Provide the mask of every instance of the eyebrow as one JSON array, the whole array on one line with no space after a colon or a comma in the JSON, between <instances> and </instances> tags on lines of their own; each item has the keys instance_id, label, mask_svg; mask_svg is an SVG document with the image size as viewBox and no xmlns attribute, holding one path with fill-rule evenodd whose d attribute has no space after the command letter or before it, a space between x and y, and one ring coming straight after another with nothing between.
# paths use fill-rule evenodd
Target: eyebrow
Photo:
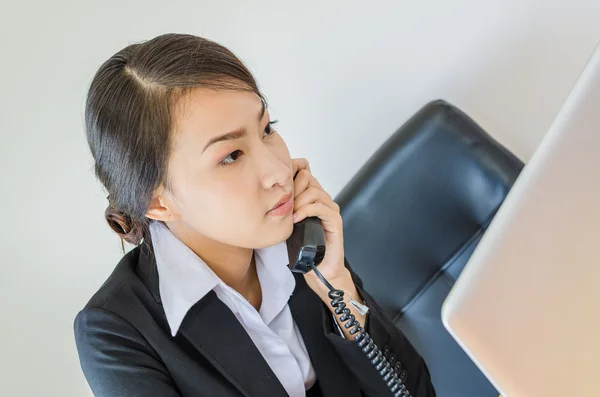
<instances>
[{"instance_id":1,"label":"eyebrow","mask_svg":"<svg viewBox=\"0 0 600 397\"><path fill-rule=\"evenodd\" d=\"M210 139L205 146L202 151L203 153L210 146L218 142L239 139L247 135L245 128L242 127L238 129L218 136L217 136ZM266 105L264 101L260 101L262 102L262 108L258 116L258 121L262 120L263 117L266 111Z\"/></svg>"}]
</instances>

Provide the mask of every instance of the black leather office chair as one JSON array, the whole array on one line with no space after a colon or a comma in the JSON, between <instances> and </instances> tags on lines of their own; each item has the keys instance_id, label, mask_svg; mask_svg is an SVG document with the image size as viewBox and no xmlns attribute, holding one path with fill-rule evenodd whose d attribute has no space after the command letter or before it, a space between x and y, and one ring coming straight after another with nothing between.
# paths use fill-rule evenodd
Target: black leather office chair
<instances>
[{"instance_id":1,"label":"black leather office chair","mask_svg":"<svg viewBox=\"0 0 600 397\"><path fill-rule=\"evenodd\" d=\"M439 100L427 104L386 141L336 197L343 217L346 255L353 268L362 278L366 288L378 301L426 360L439 397L495 397L499 394L444 328L441 319L441 305L497 210L523 167L522 161L493 139L463 112L446 102Z\"/></svg>"}]
</instances>

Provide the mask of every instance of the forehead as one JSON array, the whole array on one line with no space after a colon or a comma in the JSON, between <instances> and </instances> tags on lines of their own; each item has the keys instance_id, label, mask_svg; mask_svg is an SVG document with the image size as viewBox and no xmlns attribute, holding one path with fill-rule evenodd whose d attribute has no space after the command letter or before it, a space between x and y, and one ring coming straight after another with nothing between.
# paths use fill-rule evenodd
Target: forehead
<instances>
[{"instance_id":1,"label":"forehead","mask_svg":"<svg viewBox=\"0 0 600 397\"><path fill-rule=\"evenodd\" d=\"M175 140L195 141L200 144L208 141L211 137L223 134L257 122L257 115L261 112L263 104L259 96L252 92L229 90L217 90L205 88L195 88L179 102L175 115Z\"/></svg>"}]
</instances>

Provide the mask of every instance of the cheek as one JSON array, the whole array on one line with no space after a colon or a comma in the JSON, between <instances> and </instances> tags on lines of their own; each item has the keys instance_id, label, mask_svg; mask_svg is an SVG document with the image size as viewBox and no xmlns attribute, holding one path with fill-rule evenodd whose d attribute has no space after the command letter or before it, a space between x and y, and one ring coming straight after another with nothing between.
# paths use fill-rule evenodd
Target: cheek
<instances>
[{"instance_id":1,"label":"cheek","mask_svg":"<svg viewBox=\"0 0 600 397\"><path fill-rule=\"evenodd\" d=\"M182 215L187 221L195 224L200 223L209 225L228 224L240 218L249 219L251 214L256 213L257 201L257 186L251 175L244 175L239 172L223 170L224 172L215 173L214 177L205 175L201 176L189 177L188 179L180 178L177 182L178 200Z\"/></svg>"},{"instance_id":2,"label":"cheek","mask_svg":"<svg viewBox=\"0 0 600 397\"><path fill-rule=\"evenodd\" d=\"M209 212L211 217L226 219L234 217L239 218L241 213L246 215L246 217L256 211L255 207L256 205L255 186L250 185L251 178L242 178L238 177L231 180L227 178L223 179L203 188L204 196L201 200L204 205L204 211Z\"/></svg>"},{"instance_id":3,"label":"cheek","mask_svg":"<svg viewBox=\"0 0 600 397\"><path fill-rule=\"evenodd\" d=\"M252 206L252 199L246 189L238 184L213 183L204 185L189 192L186 204L185 221L201 233L219 241L226 241L230 244L234 244L230 239L236 237L236 233L245 231L249 225L256 222L251 215L257 212Z\"/></svg>"}]
</instances>

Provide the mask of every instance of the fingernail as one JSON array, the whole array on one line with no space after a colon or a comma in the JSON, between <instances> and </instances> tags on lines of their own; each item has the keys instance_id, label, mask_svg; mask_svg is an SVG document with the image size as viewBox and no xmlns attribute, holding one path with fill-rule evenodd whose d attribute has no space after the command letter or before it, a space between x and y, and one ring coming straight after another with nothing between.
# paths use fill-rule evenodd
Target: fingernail
<instances>
[{"instance_id":1,"label":"fingernail","mask_svg":"<svg viewBox=\"0 0 600 397\"><path fill-rule=\"evenodd\" d=\"M295 212L292 216L292 219L294 223L296 221L298 216L297 215Z\"/></svg>"}]
</instances>

